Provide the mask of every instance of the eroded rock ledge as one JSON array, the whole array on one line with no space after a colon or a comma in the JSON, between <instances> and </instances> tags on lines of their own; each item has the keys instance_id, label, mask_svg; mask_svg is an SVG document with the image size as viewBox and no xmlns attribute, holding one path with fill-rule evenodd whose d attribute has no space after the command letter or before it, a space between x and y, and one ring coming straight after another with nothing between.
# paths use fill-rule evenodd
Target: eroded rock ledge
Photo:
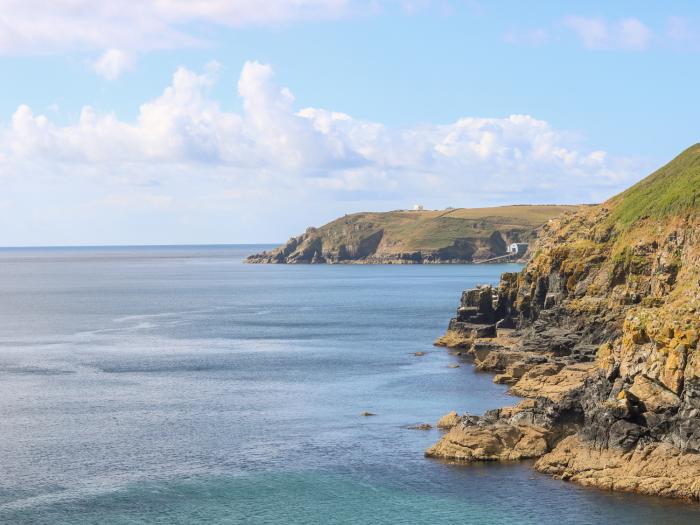
<instances>
[{"instance_id":1,"label":"eroded rock ledge","mask_svg":"<svg viewBox=\"0 0 700 525\"><path fill-rule=\"evenodd\" d=\"M464 292L459 308L446 333L436 344L460 349L473 355L476 368L496 374L493 381L510 385L510 393L526 398L515 406L492 410L480 416L461 415L439 441L425 452L427 456L456 461L505 461L536 458L535 468L558 478L604 489L628 491L693 500L700 500L700 356L697 349L700 330L700 275L700 220L690 215L617 232L606 219L609 212L605 205L551 222L540 237L535 257L520 274L504 274L497 288L486 286Z\"/></svg>"}]
</instances>

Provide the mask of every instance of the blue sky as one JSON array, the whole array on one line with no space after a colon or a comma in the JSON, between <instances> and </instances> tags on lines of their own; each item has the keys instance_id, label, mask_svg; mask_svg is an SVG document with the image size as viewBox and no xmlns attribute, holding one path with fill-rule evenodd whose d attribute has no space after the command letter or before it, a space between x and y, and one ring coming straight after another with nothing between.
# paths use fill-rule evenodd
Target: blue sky
<instances>
[{"instance_id":1,"label":"blue sky","mask_svg":"<svg viewBox=\"0 0 700 525\"><path fill-rule=\"evenodd\" d=\"M590 202L603 200L649 173L698 139L700 67L700 7L695 2L583 2L312 0L226 1L143 0L137 9L124 0L106 1L97 9L88 1L0 0L5 19L0 24L0 173L5 189L0 199L0 245L237 242L276 242L350 211L398 209L419 202L433 208L533 202Z\"/></svg>"}]
</instances>

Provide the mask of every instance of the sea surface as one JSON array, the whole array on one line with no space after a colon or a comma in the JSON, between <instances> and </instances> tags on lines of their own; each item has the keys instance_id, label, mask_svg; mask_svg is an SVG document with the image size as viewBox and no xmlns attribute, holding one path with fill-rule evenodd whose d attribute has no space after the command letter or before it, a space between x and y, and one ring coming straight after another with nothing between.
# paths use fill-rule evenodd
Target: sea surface
<instances>
[{"instance_id":1,"label":"sea surface","mask_svg":"<svg viewBox=\"0 0 700 525\"><path fill-rule=\"evenodd\" d=\"M476 373L468 363L431 343L443 332L464 288L497 281L500 273L519 269L514 265L394 266L283 266L242 264L242 259L262 246L0 249L0 524L405 524L409 523L526 524L700 524L700 507L665 500L586 489L537 474L528 463L458 466L424 458L423 451L441 436L438 430L423 431L406 428L417 423L431 423L450 410L478 412L516 402L487 374Z\"/></svg>"}]
</instances>

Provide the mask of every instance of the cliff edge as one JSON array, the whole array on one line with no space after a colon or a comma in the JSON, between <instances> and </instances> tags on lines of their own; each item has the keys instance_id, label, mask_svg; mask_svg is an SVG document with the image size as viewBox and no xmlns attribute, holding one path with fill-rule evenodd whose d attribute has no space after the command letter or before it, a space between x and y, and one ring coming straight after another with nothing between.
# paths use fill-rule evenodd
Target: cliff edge
<instances>
[{"instance_id":1,"label":"cliff edge","mask_svg":"<svg viewBox=\"0 0 700 525\"><path fill-rule=\"evenodd\" d=\"M537 459L535 468L556 477L589 486L694 500L700 500L700 207L700 144L694 146L636 185L601 205L550 221L543 227L529 263L519 274L504 274L497 288L484 287L464 292L457 315L438 344L467 349L479 369L496 372L495 381L511 385L511 393L526 398L517 405L488 412L480 416L464 414L426 455L456 461Z\"/></svg>"},{"instance_id":2,"label":"cliff edge","mask_svg":"<svg viewBox=\"0 0 700 525\"><path fill-rule=\"evenodd\" d=\"M292 238L285 244L269 252L251 255L246 262L283 264L306 263L401 263L405 264L424 263L459 263L484 261L499 257L521 259L525 256L526 245L534 240L537 230L550 219L577 210L577 206L535 205L524 205L469 209L464 208L435 211L398 211L379 213L355 213L335 220L319 228L309 228L304 234ZM520 243L520 252L509 255L508 249L512 243Z\"/></svg>"}]
</instances>

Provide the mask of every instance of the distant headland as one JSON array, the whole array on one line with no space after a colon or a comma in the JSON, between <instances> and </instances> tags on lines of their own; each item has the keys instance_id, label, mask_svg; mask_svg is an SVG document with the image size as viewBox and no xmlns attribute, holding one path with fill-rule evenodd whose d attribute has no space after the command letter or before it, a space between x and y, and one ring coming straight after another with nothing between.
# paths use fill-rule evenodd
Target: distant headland
<instances>
[{"instance_id":1,"label":"distant headland","mask_svg":"<svg viewBox=\"0 0 700 525\"><path fill-rule=\"evenodd\" d=\"M411 210L354 213L337 219L319 228L308 228L304 234L292 238L283 245L270 251L252 255L246 259L248 263L294 264L299 263L412 264L501 262L525 260L529 246L536 237L538 230L550 220L565 214L574 212L581 207L570 205L516 205L486 208L449 208L442 210L424 210L420 205Z\"/></svg>"}]
</instances>

